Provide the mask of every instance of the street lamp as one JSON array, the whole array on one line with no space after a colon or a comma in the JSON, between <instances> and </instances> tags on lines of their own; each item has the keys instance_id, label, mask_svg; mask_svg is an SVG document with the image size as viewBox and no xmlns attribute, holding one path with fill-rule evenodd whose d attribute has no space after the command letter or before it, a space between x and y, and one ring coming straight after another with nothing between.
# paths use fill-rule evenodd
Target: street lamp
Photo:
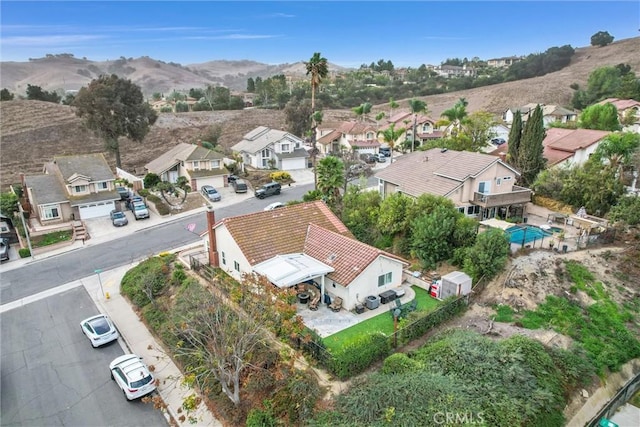
<instances>
[{"instance_id":1,"label":"street lamp","mask_svg":"<svg viewBox=\"0 0 640 427\"><path fill-rule=\"evenodd\" d=\"M102 271L101 269L97 269L93 271L97 274L101 291L104 298L104 292L101 280L101 278L100 274Z\"/></svg>"}]
</instances>

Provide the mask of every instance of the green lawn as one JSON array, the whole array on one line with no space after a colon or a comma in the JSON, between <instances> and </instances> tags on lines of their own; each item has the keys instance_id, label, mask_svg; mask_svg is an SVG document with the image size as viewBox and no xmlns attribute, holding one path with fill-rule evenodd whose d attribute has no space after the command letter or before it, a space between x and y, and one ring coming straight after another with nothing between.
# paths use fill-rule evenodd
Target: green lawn
<instances>
[{"instance_id":1,"label":"green lawn","mask_svg":"<svg viewBox=\"0 0 640 427\"><path fill-rule=\"evenodd\" d=\"M31 241L32 247L40 247L52 245L58 243L65 241L68 241L72 239L73 233L71 230L66 230L64 231L58 231L46 234L39 236L32 236Z\"/></svg>"},{"instance_id":2,"label":"green lawn","mask_svg":"<svg viewBox=\"0 0 640 427\"><path fill-rule=\"evenodd\" d=\"M331 350L337 350L355 338L363 334L375 332L381 332L388 336L394 332L394 325L393 318L389 310L386 311L370 319L368 319L339 332L323 339L323 341L327 348ZM417 302L418 300L416 311L431 311L438 305L439 301L431 297L424 289L413 286L411 288L415 291ZM388 304L389 309L393 304Z\"/></svg>"}]
</instances>

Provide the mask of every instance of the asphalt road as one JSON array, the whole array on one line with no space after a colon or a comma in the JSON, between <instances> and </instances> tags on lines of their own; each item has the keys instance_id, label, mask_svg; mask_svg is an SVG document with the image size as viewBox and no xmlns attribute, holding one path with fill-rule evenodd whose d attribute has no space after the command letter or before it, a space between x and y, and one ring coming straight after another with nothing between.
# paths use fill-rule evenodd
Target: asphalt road
<instances>
[{"instance_id":1,"label":"asphalt road","mask_svg":"<svg viewBox=\"0 0 640 427\"><path fill-rule=\"evenodd\" d=\"M84 287L79 287L33 303L2 313L0 331L2 346L0 390L0 426L93 426L100 425L123 426L156 426L167 425L164 415L151 404L146 404L139 401L128 402L116 384L111 380L108 365L115 358L124 353L117 341L95 350L80 330L80 320L99 313Z\"/></svg>"}]
</instances>

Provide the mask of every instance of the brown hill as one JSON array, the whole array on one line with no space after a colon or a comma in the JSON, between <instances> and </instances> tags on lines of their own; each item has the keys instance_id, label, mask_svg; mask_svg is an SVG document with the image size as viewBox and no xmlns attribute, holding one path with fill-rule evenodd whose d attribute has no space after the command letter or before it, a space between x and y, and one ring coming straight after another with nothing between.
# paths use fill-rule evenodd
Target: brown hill
<instances>
[{"instance_id":1,"label":"brown hill","mask_svg":"<svg viewBox=\"0 0 640 427\"><path fill-rule=\"evenodd\" d=\"M82 128L71 107L35 101L0 102L0 183L3 188L19 180L18 172L39 173L44 163L56 155L103 152L103 142ZM589 75L594 69L606 65L628 63L637 75L640 68L640 37L616 42L603 48L590 47L577 49L571 64L563 70L541 77L434 96L422 97L427 103L432 117L437 118L443 110L449 108L462 96L469 102L469 111L483 110L498 114L509 107L523 105L530 102L568 105L573 92L569 87L573 82L585 87ZM281 111L252 109L242 111L204 112L173 114L161 114L159 119L143 142L139 144L126 140L122 142L122 156L124 168L141 172L144 164L179 142L194 142L203 137L211 125L220 124L222 128L221 145L227 148L239 141L244 134L260 125L278 128L285 128L285 117ZM354 118L354 114L348 110L325 111L324 122ZM373 108L374 112L388 111L388 105L378 105ZM406 100L399 102L404 108L407 104ZM107 155L108 159L114 164L113 156Z\"/></svg>"}]
</instances>

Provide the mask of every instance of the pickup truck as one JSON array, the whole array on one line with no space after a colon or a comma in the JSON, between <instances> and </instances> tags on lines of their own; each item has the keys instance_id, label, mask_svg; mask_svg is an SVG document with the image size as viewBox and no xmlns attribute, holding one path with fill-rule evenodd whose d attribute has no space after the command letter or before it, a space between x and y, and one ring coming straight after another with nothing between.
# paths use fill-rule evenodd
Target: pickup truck
<instances>
[{"instance_id":1,"label":"pickup truck","mask_svg":"<svg viewBox=\"0 0 640 427\"><path fill-rule=\"evenodd\" d=\"M137 220L147 218L151 217L150 216L149 211L147 207L144 202L140 201L135 201L137 202L133 202L133 206L132 210L134 215L134 218Z\"/></svg>"}]
</instances>

